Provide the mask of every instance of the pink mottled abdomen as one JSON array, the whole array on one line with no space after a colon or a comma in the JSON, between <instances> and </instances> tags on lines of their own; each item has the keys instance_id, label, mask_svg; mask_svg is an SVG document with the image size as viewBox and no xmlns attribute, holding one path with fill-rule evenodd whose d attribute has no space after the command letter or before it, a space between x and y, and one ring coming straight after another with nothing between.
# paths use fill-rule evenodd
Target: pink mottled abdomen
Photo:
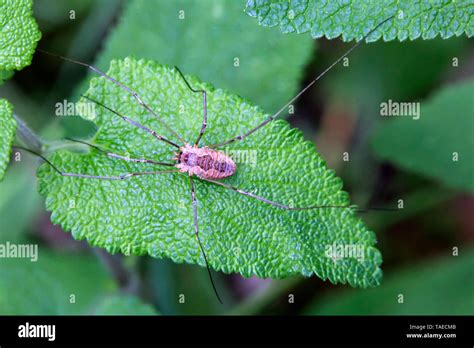
<instances>
[{"instance_id":1,"label":"pink mottled abdomen","mask_svg":"<svg viewBox=\"0 0 474 348\"><path fill-rule=\"evenodd\" d=\"M178 168L183 172L187 172L191 175L195 174L199 177L209 179L220 179L228 177L234 174L236 170L236 165L230 157L221 152L205 147L200 148L191 146L188 143L179 149L181 151L177 158L178 162L176 166Z\"/></svg>"}]
</instances>

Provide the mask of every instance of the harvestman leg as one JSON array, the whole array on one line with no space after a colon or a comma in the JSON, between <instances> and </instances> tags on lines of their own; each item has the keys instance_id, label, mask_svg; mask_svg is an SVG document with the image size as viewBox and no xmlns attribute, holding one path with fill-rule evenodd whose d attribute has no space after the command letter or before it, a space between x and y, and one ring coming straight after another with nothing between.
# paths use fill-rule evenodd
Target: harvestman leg
<instances>
[{"instance_id":1,"label":"harvestman leg","mask_svg":"<svg viewBox=\"0 0 474 348\"><path fill-rule=\"evenodd\" d=\"M159 140L169 144L179 149L179 145L178 145L171 141L157 134L156 132L129 118L120 114L116 111L103 104L102 103L91 98L85 95L82 95L84 98L106 109L114 114L119 117L126 122L130 124L147 132Z\"/></svg>"},{"instance_id":2,"label":"harvestman leg","mask_svg":"<svg viewBox=\"0 0 474 348\"><path fill-rule=\"evenodd\" d=\"M190 182L191 192L191 196L193 208L194 222L195 231L195 235L199 245L205 261L209 277L216 296L221 304L223 303L217 291L217 289L214 283L210 269L206 254L204 250L204 248L200 240L199 235L198 213L197 210L197 202L195 193L195 189L194 182L191 176L189 176Z\"/></svg>"},{"instance_id":3,"label":"harvestman leg","mask_svg":"<svg viewBox=\"0 0 474 348\"><path fill-rule=\"evenodd\" d=\"M263 121L252 129L244 133L222 143L214 144L208 147L215 148L221 147L236 141L240 141L244 139L266 125L272 121L280 114L291 104L296 100L311 87L321 78L329 71L347 56L364 41L374 32L384 24L395 17L395 14L383 21L377 25L365 35L364 34L363 38L351 47L341 56L322 72L304 88L294 97L274 114L270 116Z\"/></svg>"},{"instance_id":4,"label":"harvestman leg","mask_svg":"<svg viewBox=\"0 0 474 348\"><path fill-rule=\"evenodd\" d=\"M116 176L99 176L95 175L61 172L54 164L41 154L35 151L19 146L14 147L24 150L41 158L56 171L59 175L67 177L76 177L89 179L110 180L124 180L135 176L144 175L153 175L169 173L179 173L179 170L173 170L153 171L129 173ZM202 253L205 260L208 273L213 289L221 305L222 301L217 291L217 289L214 283L205 251L199 237L199 231L197 207L197 202L195 194L195 186L192 177L189 177L190 180L191 194L193 208L195 235ZM102 152L106 152L97 146L82 141L69 139L70 140L88 145ZM169 165L171 164L155 162L150 163ZM118 158L123 158L123 156L112 154ZM146 159L136 159L134 160L141 161ZM109 156L111 153L107 153Z\"/></svg>"},{"instance_id":5,"label":"harvestman leg","mask_svg":"<svg viewBox=\"0 0 474 348\"><path fill-rule=\"evenodd\" d=\"M93 148L99 151L107 156L130 162L139 163L148 163L157 165L170 166L176 166L172 163L160 162L143 158L132 158L125 156L124 156L109 152L103 149L98 146L80 140L69 138L64 138L67 140L83 144Z\"/></svg>"},{"instance_id":6,"label":"harvestman leg","mask_svg":"<svg viewBox=\"0 0 474 348\"><path fill-rule=\"evenodd\" d=\"M331 205L317 205L305 207L292 207L270 200L247 191L242 190L228 184L218 181L207 179L199 178L202 180L210 182L232 190L245 196L250 197L285 210L296 211L311 210L313 209L328 208L351 209L356 212L361 213L365 213L369 211L375 210L380 211L398 211L398 208L373 207L366 209L357 209L353 206L349 205L345 206Z\"/></svg>"},{"instance_id":7,"label":"harvestman leg","mask_svg":"<svg viewBox=\"0 0 474 348\"><path fill-rule=\"evenodd\" d=\"M325 205L317 205L305 207L292 207L270 200L247 191L242 190L230 185L216 180L200 178L203 180L232 190L245 196L250 197L285 210L298 211L315 209L322 208L342 208L347 209L352 207L350 206Z\"/></svg>"},{"instance_id":8,"label":"harvestman leg","mask_svg":"<svg viewBox=\"0 0 474 348\"><path fill-rule=\"evenodd\" d=\"M83 66L96 73L102 76L121 88L126 91L145 109L157 118L158 121L167 129L182 142L184 143L184 139L180 136L164 121L147 105L135 91L96 68L88 64L69 58L60 55L45 51L41 49L36 49L45 54L67 61Z\"/></svg>"},{"instance_id":9,"label":"harvestman leg","mask_svg":"<svg viewBox=\"0 0 474 348\"><path fill-rule=\"evenodd\" d=\"M169 173L179 172L179 170L171 170L151 171L128 173L115 176L105 176L84 174L63 172L44 156L37 152L20 146L14 146L17 148L24 150L37 156L44 160L55 171L60 175L66 177L76 177L88 179L109 180L123 180L131 178L136 176L149 175L155 175Z\"/></svg>"},{"instance_id":10,"label":"harvestman leg","mask_svg":"<svg viewBox=\"0 0 474 348\"><path fill-rule=\"evenodd\" d=\"M202 123L200 132L195 144L197 147L204 133L207 126L207 94L205 90L192 88L188 81L186 79L184 75L181 71L177 66L173 67L176 69L184 81L187 86L192 92L197 93L202 93L203 101L203 121Z\"/></svg>"},{"instance_id":11,"label":"harvestman leg","mask_svg":"<svg viewBox=\"0 0 474 348\"><path fill-rule=\"evenodd\" d=\"M128 179L132 177L144 175L155 175L168 173L179 172L178 170L171 170L155 171L139 172L129 173L121 175L115 176L101 176L84 174L72 173L67 173L59 171L56 167L55 171L62 176L69 177L76 177L88 179L111 180L123 180Z\"/></svg>"}]
</instances>

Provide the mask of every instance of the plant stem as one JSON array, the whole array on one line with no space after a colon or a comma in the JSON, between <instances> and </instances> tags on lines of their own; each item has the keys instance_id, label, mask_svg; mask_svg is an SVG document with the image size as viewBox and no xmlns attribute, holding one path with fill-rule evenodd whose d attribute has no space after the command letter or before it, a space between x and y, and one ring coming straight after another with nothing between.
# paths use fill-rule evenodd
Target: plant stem
<instances>
[{"instance_id":1,"label":"plant stem","mask_svg":"<svg viewBox=\"0 0 474 348\"><path fill-rule=\"evenodd\" d=\"M19 141L25 146L30 149L41 153L44 144L40 137L29 128L26 124L24 120L17 115L13 114L14 119L16 120L17 126L17 131L16 135Z\"/></svg>"},{"instance_id":2,"label":"plant stem","mask_svg":"<svg viewBox=\"0 0 474 348\"><path fill-rule=\"evenodd\" d=\"M32 150L46 155L59 150L71 150L77 149L82 147L77 144L65 140L45 141L30 128L29 128L25 122L22 118L15 114L13 116L17 123L17 130L16 137L22 145Z\"/></svg>"},{"instance_id":3,"label":"plant stem","mask_svg":"<svg viewBox=\"0 0 474 348\"><path fill-rule=\"evenodd\" d=\"M84 146L84 145L79 144L70 142L71 141L63 140L54 140L56 141L52 141L43 144L43 151L45 155L61 150L77 150L85 147Z\"/></svg>"}]
</instances>

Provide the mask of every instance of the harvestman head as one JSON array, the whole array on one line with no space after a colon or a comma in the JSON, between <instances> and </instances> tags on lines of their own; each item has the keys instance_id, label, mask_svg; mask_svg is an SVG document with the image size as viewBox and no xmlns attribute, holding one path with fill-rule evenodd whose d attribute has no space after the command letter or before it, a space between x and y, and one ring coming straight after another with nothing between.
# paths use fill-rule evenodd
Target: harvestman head
<instances>
[{"instance_id":1,"label":"harvestman head","mask_svg":"<svg viewBox=\"0 0 474 348\"><path fill-rule=\"evenodd\" d=\"M171 160L175 162L159 162L143 158L133 158L109 152L101 147L78 140L68 139L93 147L104 155L119 160L138 163L147 163L162 167L174 167L175 169L163 169L152 171L147 171L108 176L101 176L92 174L63 172L44 156L34 151L18 146L17 147L40 157L54 169L59 175L67 177L76 177L86 179L109 180L125 180L133 177L147 175L156 175L180 172L189 174L190 196L193 208L194 224L194 232L205 262L211 283L218 300L222 302L214 283L210 269L206 253L199 237L199 227L196 192L193 177L234 191L245 196L255 199L281 209L295 211L330 208L352 209L352 206L316 205L304 207L294 207L268 199L250 192L245 191L225 183L220 180L233 175L238 169L233 160L223 152L216 149L231 143L243 140L272 121L345 57L347 56L369 36L394 16L384 20L376 26L313 80L294 97L274 114L270 116L250 130L221 143L201 147L200 142L205 132L207 124L207 95L205 90L195 89L190 85L180 70L176 66L175 68L191 92L202 94L203 110L203 121L197 139L192 143L188 143L178 134L148 106L136 92L91 65L75 60L41 50L39 51L70 62L81 65L100 75L127 92L146 110L150 113L177 139L181 145L158 134L153 130L117 112L98 101L88 96L83 97L105 109L129 124L142 130L159 140L176 149L175 156Z\"/></svg>"}]
</instances>

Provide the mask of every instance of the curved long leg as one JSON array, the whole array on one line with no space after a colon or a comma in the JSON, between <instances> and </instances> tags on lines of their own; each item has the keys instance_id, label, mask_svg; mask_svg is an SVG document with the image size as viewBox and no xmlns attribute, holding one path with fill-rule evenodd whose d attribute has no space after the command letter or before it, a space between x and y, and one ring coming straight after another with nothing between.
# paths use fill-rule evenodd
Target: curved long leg
<instances>
[{"instance_id":1,"label":"curved long leg","mask_svg":"<svg viewBox=\"0 0 474 348\"><path fill-rule=\"evenodd\" d=\"M197 93L202 93L203 101L203 120L200 131L199 135L195 143L196 146L198 146L207 126L207 94L205 90L201 89L196 89L192 88L188 81L186 79L184 75L181 71L177 66L173 67L176 69L184 81L187 86L192 92Z\"/></svg>"},{"instance_id":2,"label":"curved long leg","mask_svg":"<svg viewBox=\"0 0 474 348\"><path fill-rule=\"evenodd\" d=\"M311 87L321 78L348 55L364 41L374 32L384 24L395 17L394 15L384 20L367 33L363 38L351 47L342 55L328 67L324 70L294 97L274 114L270 116L263 121L255 127L246 132L242 134L238 135L231 139L221 143L210 145L208 147L215 148L221 147L236 141L240 141L244 139L269 123L275 119L279 115L291 104L296 100Z\"/></svg>"},{"instance_id":3,"label":"curved long leg","mask_svg":"<svg viewBox=\"0 0 474 348\"><path fill-rule=\"evenodd\" d=\"M67 173L56 170L61 176L70 177L76 177L88 179L111 180L123 180L128 179L132 177L146 175L155 175L168 173L179 172L179 170L174 170L152 171L128 173L116 176L102 176L85 174L71 173Z\"/></svg>"},{"instance_id":4,"label":"curved long leg","mask_svg":"<svg viewBox=\"0 0 474 348\"><path fill-rule=\"evenodd\" d=\"M37 152L20 146L13 146L26 151L44 160L55 171L60 175L66 177L76 177L88 179L109 180L123 180L138 176L147 175L155 175L168 173L179 172L179 170L169 170L153 171L149 171L129 173L113 176L107 176L84 174L63 172L50 161L45 157Z\"/></svg>"},{"instance_id":5,"label":"curved long leg","mask_svg":"<svg viewBox=\"0 0 474 348\"><path fill-rule=\"evenodd\" d=\"M208 262L207 257L202 244L199 237L199 229L198 218L197 205L197 201L195 193L195 188L193 180L191 176L189 176L190 182L191 192L191 196L193 208L195 235L202 253L206 264L208 274L214 291L218 300L221 304L223 303L219 295L216 287L214 283L213 279Z\"/></svg>"},{"instance_id":6,"label":"curved long leg","mask_svg":"<svg viewBox=\"0 0 474 348\"><path fill-rule=\"evenodd\" d=\"M388 211L393 212L400 210L397 208L373 207L362 209L357 209L352 205L343 206L333 205L316 205L305 207L293 207L270 200L247 191L242 190L230 185L217 181L209 179L205 179L201 178L202 180L210 182L232 190L243 195L256 199L263 202L277 207L281 209L293 211L299 211L317 209L327 208L346 209L350 209L356 212L361 213L365 213L369 211Z\"/></svg>"},{"instance_id":7,"label":"curved long leg","mask_svg":"<svg viewBox=\"0 0 474 348\"><path fill-rule=\"evenodd\" d=\"M167 129L182 142L184 143L184 139L180 136L164 121L147 105L135 91L96 68L88 64L50 52L41 49L37 49L38 51L51 56L83 66L96 73L102 76L121 88L128 92L141 106L157 118L158 121Z\"/></svg>"},{"instance_id":8,"label":"curved long leg","mask_svg":"<svg viewBox=\"0 0 474 348\"><path fill-rule=\"evenodd\" d=\"M147 132L159 140L169 144L179 149L179 145L178 145L171 141L158 134L154 131L131 119L118 113L118 112L114 110L100 102L93 99L85 95L82 95L84 98L106 109L130 124Z\"/></svg>"},{"instance_id":9,"label":"curved long leg","mask_svg":"<svg viewBox=\"0 0 474 348\"><path fill-rule=\"evenodd\" d=\"M268 204L272 205L281 209L295 211L309 210L323 208L338 208L351 209L354 207L352 206L325 205L316 205L305 207L294 207L276 202L255 194L247 191L242 190L230 185L216 180L200 178L200 179L232 190L245 196L253 198Z\"/></svg>"},{"instance_id":10,"label":"curved long leg","mask_svg":"<svg viewBox=\"0 0 474 348\"><path fill-rule=\"evenodd\" d=\"M172 163L160 162L143 158L132 158L109 152L105 150L100 147L81 140L74 139L70 138L65 138L65 139L70 141L75 142L86 145L95 149L107 156L130 162L139 163L148 163L157 165L170 166L175 166Z\"/></svg>"}]
</instances>

